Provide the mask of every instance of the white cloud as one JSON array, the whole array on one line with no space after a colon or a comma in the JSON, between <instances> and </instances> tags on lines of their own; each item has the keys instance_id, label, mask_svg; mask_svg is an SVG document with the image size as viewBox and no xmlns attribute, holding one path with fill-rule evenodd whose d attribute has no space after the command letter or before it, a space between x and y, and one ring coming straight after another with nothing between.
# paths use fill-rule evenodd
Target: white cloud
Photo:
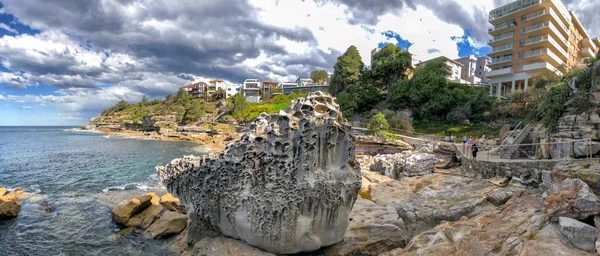
<instances>
[{"instance_id":1,"label":"white cloud","mask_svg":"<svg viewBox=\"0 0 600 256\"><path fill-rule=\"evenodd\" d=\"M14 29L12 28L8 25L4 23L0 22L0 29L3 29L12 33L17 34L19 33Z\"/></svg>"},{"instance_id":2,"label":"white cloud","mask_svg":"<svg viewBox=\"0 0 600 256\"><path fill-rule=\"evenodd\" d=\"M0 101L6 101L6 98L2 95L0 93Z\"/></svg>"},{"instance_id":3,"label":"white cloud","mask_svg":"<svg viewBox=\"0 0 600 256\"><path fill-rule=\"evenodd\" d=\"M26 73L14 72L15 73L4 72L0 72L0 84L6 84L11 87L21 88L25 88L28 86L36 86L39 84L33 80L32 76Z\"/></svg>"},{"instance_id":4,"label":"white cloud","mask_svg":"<svg viewBox=\"0 0 600 256\"><path fill-rule=\"evenodd\" d=\"M30 106L22 106L21 109L24 110L32 110L34 109Z\"/></svg>"}]
</instances>

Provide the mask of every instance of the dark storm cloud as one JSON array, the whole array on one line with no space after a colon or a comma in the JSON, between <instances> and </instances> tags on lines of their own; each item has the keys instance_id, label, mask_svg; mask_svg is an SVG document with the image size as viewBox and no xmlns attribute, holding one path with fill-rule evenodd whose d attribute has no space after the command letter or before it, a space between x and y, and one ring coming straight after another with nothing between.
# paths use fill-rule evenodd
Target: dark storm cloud
<instances>
[{"instance_id":1,"label":"dark storm cloud","mask_svg":"<svg viewBox=\"0 0 600 256\"><path fill-rule=\"evenodd\" d=\"M196 1L192 0L178 1L102 0L84 1L76 0L54 1L39 1L3 0L4 9L15 16L19 22L44 31L61 31L90 41L96 51L104 49L132 56L138 64L125 64L120 71L129 68L128 72L137 71L171 73L175 76L184 73L207 77L219 77L238 82L243 80L248 74L264 78L273 74L259 70L245 70L240 64L246 60L255 58L263 54L270 57L289 54L287 50L276 41L283 38L293 41L316 45L316 39L310 30L300 27L290 29L262 23L257 20L258 10L246 0L212 1ZM79 63L66 53L53 52L53 59L43 63L25 56L8 55L6 59L12 64L10 67L37 75L75 75L82 71L72 67ZM92 81L96 78L97 82L114 82L115 78L102 73L107 71L105 66L86 69L84 75ZM314 59L332 59L321 51L313 51L311 56L304 56L303 60L311 61L307 65L314 66ZM329 68L334 62L321 62L321 68ZM293 74L279 71L276 75L291 75Z\"/></svg>"}]
</instances>

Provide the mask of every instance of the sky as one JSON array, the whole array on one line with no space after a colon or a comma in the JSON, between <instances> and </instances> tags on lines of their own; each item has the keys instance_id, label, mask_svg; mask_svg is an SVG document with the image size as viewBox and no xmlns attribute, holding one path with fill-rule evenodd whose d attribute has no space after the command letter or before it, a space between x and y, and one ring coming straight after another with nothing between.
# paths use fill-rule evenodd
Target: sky
<instances>
[{"instance_id":1,"label":"sky","mask_svg":"<svg viewBox=\"0 0 600 256\"><path fill-rule=\"evenodd\" d=\"M108 107L121 100L137 102L145 95L151 99L176 93L178 87L194 82L220 78L233 83L242 83L246 78L270 79L278 81L293 81L300 76L308 76L313 69L324 69L331 73L337 58L352 44L358 48L366 65L370 64L371 50L389 43L396 44L416 55L417 59L425 60L443 55L454 59L469 55L484 56L491 50L486 44L490 37L487 33L489 11L512 1L509 0L223 0L98 0L82 1L78 0L46 1L0 0L0 125L82 125ZM600 0L562 0L569 10L573 10L593 38L600 35L600 19L595 18L594 10L600 10Z\"/></svg>"}]
</instances>

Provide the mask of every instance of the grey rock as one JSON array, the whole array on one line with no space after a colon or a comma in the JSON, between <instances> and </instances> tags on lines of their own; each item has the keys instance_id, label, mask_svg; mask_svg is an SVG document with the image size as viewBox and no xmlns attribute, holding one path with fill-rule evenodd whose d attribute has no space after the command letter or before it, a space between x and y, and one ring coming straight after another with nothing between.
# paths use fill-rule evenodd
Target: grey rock
<instances>
[{"instance_id":1,"label":"grey rock","mask_svg":"<svg viewBox=\"0 0 600 256\"><path fill-rule=\"evenodd\" d=\"M504 205L514 194L514 192L510 190L506 189L499 189L501 190L496 190L491 193L487 196L487 200L493 204L497 206Z\"/></svg>"},{"instance_id":2,"label":"grey rock","mask_svg":"<svg viewBox=\"0 0 600 256\"><path fill-rule=\"evenodd\" d=\"M433 173L437 159L434 154L421 153L417 153L409 156L405 159L403 166L403 172L405 176L419 176Z\"/></svg>"},{"instance_id":3,"label":"grey rock","mask_svg":"<svg viewBox=\"0 0 600 256\"><path fill-rule=\"evenodd\" d=\"M190 220L188 243L194 243L207 236L215 236L221 234L244 241L251 245L273 253L286 254L311 251L340 242L348 226L348 216L357 197L361 184L360 170L355 158L355 148L350 129L346 124L333 97L317 91L294 101L287 110L273 115L261 114L241 138L228 146L218 158L187 157L173 160L167 167L157 167L160 178L170 192L177 197L189 208Z\"/></svg>"},{"instance_id":4,"label":"grey rock","mask_svg":"<svg viewBox=\"0 0 600 256\"><path fill-rule=\"evenodd\" d=\"M274 254L268 253L253 247L241 241L233 239L222 237L218 237L212 238L208 237L201 240L195 244L191 255L198 256L213 256L232 255L255 256L274 256Z\"/></svg>"},{"instance_id":5,"label":"grey rock","mask_svg":"<svg viewBox=\"0 0 600 256\"><path fill-rule=\"evenodd\" d=\"M179 213L169 211L165 211L160 218L147 228L147 231L151 234L152 238L161 238L168 237L175 234L179 234L181 232L186 228L188 219L187 216Z\"/></svg>"},{"instance_id":6,"label":"grey rock","mask_svg":"<svg viewBox=\"0 0 600 256\"><path fill-rule=\"evenodd\" d=\"M590 100L597 103L600 103L600 60L597 60L593 67L592 74L592 84L590 90L591 98Z\"/></svg>"},{"instance_id":7,"label":"grey rock","mask_svg":"<svg viewBox=\"0 0 600 256\"><path fill-rule=\"evenodd\" d=\"M563 217L559 217L559 229L569 240L575 247L586 251L595 252L595 244L597 237L598 230L592 226L588 225L584 223L571 218Z\"/></svg>"},{"instance_id":8,"label":"grey rock","mask_svg":"<svg viewBox=\"0 0 600 256\"><path fill-rule=\"evenodd\" d=\"M402 176L403 162L404 162L403 158L403 154L399 153L395 154L388 154L378 155L374 157L374 164L370 165L370 171L379 173L388 177L395 179L400 179Z\"/></svg>"},{"instance_id":9,"label":"grey rock","mask_svg":"<svg viewBox=\"0 0 600 256\"><path fill-rule=\"evenodd\" d=\"M579 179L566 179L558 183L553 185L543 194L545 201L546 209L549 214L554 217L568 217L578 219L584 219L590 216L596 215L600 213L600 200L593 192L588 185Z\"/></svg>"}]
</instances>

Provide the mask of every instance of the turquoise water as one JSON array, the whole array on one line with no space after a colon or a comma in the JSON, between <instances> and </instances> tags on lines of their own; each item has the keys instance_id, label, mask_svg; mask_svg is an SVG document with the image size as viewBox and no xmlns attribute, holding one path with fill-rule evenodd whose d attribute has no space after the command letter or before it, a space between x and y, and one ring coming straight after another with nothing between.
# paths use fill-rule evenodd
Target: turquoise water
<instances>
[{"instance_id":1,"label":"turquoise water","mask_svg":"<svg viewBox=\"0 0 600 256\"><path fill-rule=\"evenodd\" d=\"M19 187L35 195L23 203L20 214L16 219L0 221L0 255L173 255L166 247L168 242L149 239L141 233L132 233L117 239L109 239L110 236L121 229L113 221L110 215L110 207L113 203L147 191L159 191L163 189L154 170L154 166L167 164L171 159L195 152L190 149L198 144L186 142L140 140L106 136L98 133L76 131L70 127L0 127L0 187L15 188ZM51 214L39 210L39 203L45 199L54 210Z\"/></svg>"}]
</instances>

